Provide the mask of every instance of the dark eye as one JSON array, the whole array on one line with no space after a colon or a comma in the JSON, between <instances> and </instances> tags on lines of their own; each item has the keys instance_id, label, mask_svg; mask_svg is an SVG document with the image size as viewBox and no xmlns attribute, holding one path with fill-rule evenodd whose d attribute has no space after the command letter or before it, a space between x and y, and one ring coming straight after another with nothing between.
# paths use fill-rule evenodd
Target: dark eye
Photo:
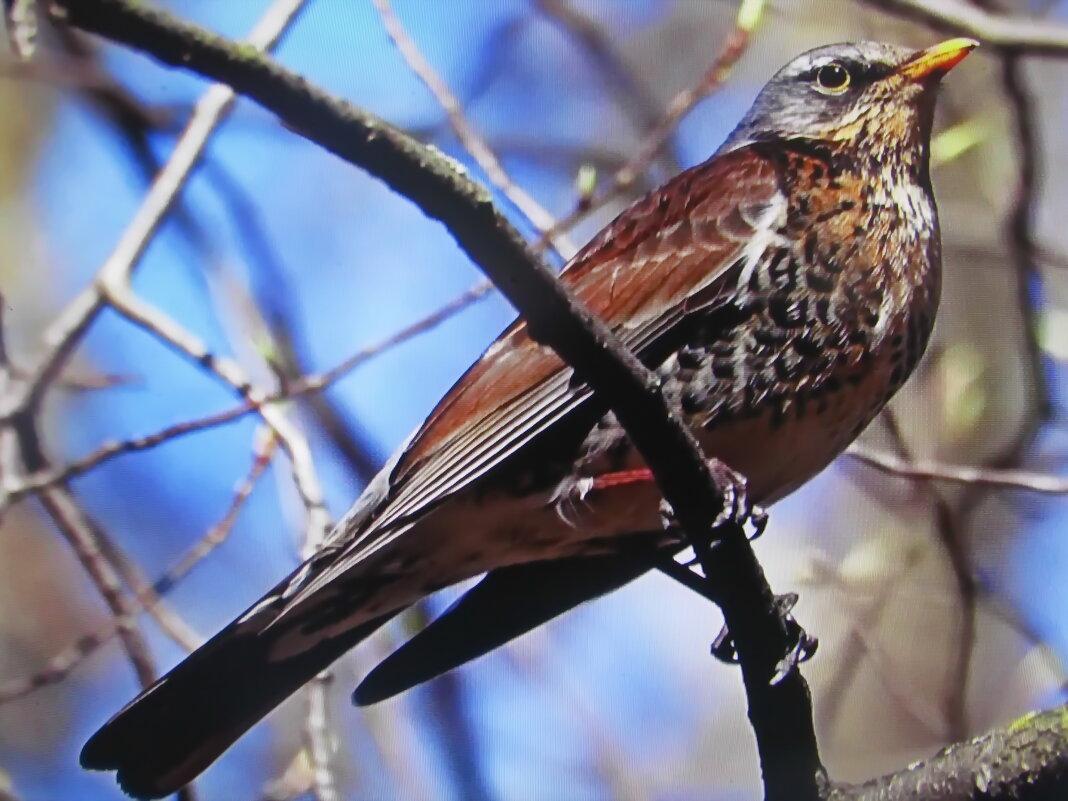
<instances>
[{"instance_id":1,"label":"dark eye","mask_svg":"<svg viewBox=\"0 0 1068 801\"><path fill-rule=\"evenodd\" d=\"M833 62L822 66L818 70L815 77L817 88L822 92L835 94L843 92L851 83L851 74L841 63Z\"/></svg>"}]
</instances>

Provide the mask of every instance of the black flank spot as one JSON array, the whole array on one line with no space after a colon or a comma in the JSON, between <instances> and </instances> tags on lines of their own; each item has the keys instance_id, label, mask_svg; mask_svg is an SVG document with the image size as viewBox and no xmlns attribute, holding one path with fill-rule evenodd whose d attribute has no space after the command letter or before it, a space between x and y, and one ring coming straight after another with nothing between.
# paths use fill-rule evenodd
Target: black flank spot
<instances>
[{"instance_id":1,"label":"black flank spot","mask_svg":"<svg viewBox=\"0 0 1068 801\"><path fill-rule=\"evenodd\" d=\"M735 371L734 366L730 361L713 360L711 367L713 376L720 379L731 379L735 377Z\"/></svg>"},{"instance_id":2,"label":"black flank spot","mask_svg":"<svg viewBox=\"0 0 1068 801\"><path fill-rule=\"evenodd\" d=\"M809 288L816 292L824 294L832 292L834 287L834 282L829 278L813 269L806 269L806 283Z\"/></svg>"},{"instance_id":3,"label":"black flank spot","mask_svg":"<svg viewBox=\"0 0 1068 801\"><path fill-rule=\"evenodd\" d=\"M821 349L818 343L808 337L802 336L795 338L791 343L795 351L801 356L805 358L815 358L820 355Z\"/></svg>"},{"instance_id":4,"label":"black flank spot","mask_svg":"<svg viewBox=\"0 0 1068 801\"><path fill-rule=\"evenodd\" d=\"M690 347L684 347L677 352L677 360L680 366L686 369L697 369L703 364L703 355L700 350Z\"/></svg>"},{"instance_id":5,"label":"black flank spot","mask_svg":"<svg viewBox=\"0 0 1068 801\"><path fill-rule=\"evenodd\" d=\"M769 301L769 314L775 323L785 328L794 328L804 325L807 309L807 301L803 298L798 299L795 303L791 303L787 295L775 295Z\"/></svg>"},{"instance_id":6,"label":"black flank spot","mask_svg":"<svg viewBox=\"0 0 1068 801\"><path fill-rule=\"evenodd\" d=\"M693 390L687 390L682 393L680 400L681 406L685 414L695 414L701 411L706 405L707 397L707 393L699 393Z\"/></svg>"}]
</instances>

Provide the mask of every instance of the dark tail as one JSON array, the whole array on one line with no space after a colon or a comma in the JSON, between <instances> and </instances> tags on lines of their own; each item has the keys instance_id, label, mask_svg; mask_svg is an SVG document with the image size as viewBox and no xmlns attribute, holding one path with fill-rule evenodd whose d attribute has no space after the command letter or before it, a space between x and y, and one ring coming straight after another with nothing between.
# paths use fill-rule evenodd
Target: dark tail
<instances>
[{"instance_id":1,"label":"dark tail","mask_svg":"<svg viewBox=\"0 0 1068 801\"><path fill-rule=\"evenodd\" d=\"M440 616L375 668L359 685L353 695L354 703L362 706L377 703L479 657L582 603L617 589L653 568L656 548L639 540L636 546L610 555L579 557L509 566L492 571Z\"/></svg>"},{"instance_id":2,"label":"dark tail","mask_svg":"<svg viewBox=\"0 0 1068 801\"><path fill-rule=\"evenodd\" d=\"M364 623L336 637L324 639L301 652L280 658L271 649L282 633L248 621L231 624L120 711L86 743L79 758L84 768L116 771L119 784L128 794L141 799L163 798L192 781L260 719L389 619L392 613Z\"/></svg>"}]
</instances>

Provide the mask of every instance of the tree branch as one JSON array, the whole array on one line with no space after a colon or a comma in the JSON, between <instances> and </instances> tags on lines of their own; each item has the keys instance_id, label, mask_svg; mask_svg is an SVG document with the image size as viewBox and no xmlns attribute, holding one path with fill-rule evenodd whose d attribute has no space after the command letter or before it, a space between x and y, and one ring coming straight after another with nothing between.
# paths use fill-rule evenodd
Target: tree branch
<instances>
[{"instance_id":1,"label":"tree branch","mask_svg":"<svg viewBox=\"0 0 1068 801\"><path fill-rule=\"evenodd\" d=\"M1068 57L1068 27L1050 21L1006 16L991 13L959 0L863 0L868 4L896 15L913 19L939 31L978 39L987 45L1034 54L1061 58Z\"/></svg>"},{"instance_id":2,"label":"tree branch","mask_svg":"<svg viewBox=\"0 0 1068 801\"><path fill-rule=\"evenodd\" d=\"M827 801L902 801L906 799L922 799L926 801L990 801L994 799L1012 799L1016 801L1058 801L1065 797L1065 788L1068 784L1068 706L1061 706L1044 712L1029 714L1006 727L967 741L949 746L931 758L915 764L904 770L858 785L838 785L828 796Z\"/></svg>"}]
</instances>

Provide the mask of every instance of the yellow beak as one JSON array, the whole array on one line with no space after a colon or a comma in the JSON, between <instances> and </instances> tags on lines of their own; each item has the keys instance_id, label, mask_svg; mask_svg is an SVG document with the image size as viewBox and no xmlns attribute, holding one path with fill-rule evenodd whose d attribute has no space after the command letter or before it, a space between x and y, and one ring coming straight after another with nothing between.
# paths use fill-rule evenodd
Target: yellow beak
<instances>
[{"instance_id":1,"label":"yellow beak","mask_svg":"<svg viewBox=\"0 0 1068 801\"><path fill-rule=\"evenodd\" d=\"M909 81L918 82L935 73L945 74L962 60L974 49L979 46L979 42L973 39L961 37L948 40L917 52L900 66L897 72Z\"/></svg>"}]
</instances>

